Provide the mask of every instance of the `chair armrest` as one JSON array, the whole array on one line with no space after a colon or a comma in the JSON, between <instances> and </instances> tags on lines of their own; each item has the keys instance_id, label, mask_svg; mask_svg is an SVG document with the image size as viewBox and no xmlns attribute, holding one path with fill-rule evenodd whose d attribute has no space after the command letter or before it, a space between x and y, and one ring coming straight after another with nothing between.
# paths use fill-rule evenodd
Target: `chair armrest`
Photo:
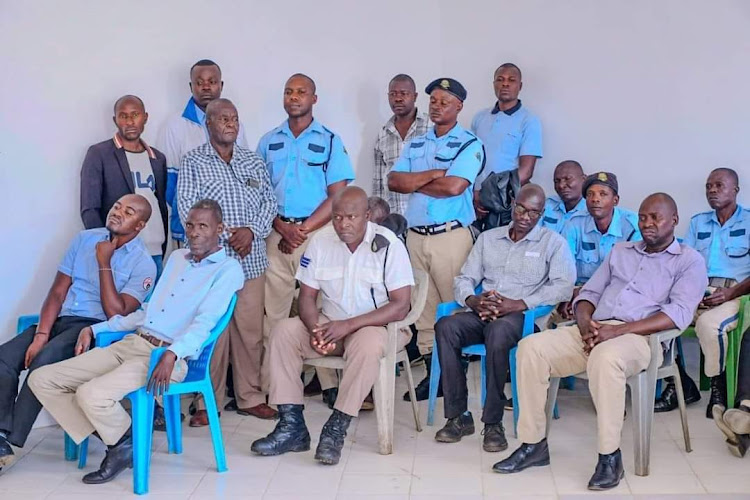
<instances>
[{"instance_id":1,"label":"chair armrest","mask_svg":"<svg viewBox=\"0 0 750 500\"><path fill-rule=\"evenodd\" d=\"M24 315L19 317L17 321L17 329L16 333L19 334L21 333L34 324L38 324L39 320L39 315L35 314L36 315Z\"/></svg>"},{"instance_id":2,"label":"chair armrest","mask_svg":"<svg viewBox=\"0 0 750 500\"><path fill-rule=\"evenodd\" d=\"M109 346L114 343L123 339L126 335L134 333L134 331L114 332L108 332L106 331L98 333L95 337L95 343L96 347L105 347Z\"/></svg>"},{"instance_id":3,"label":"chair armrest","mask_svg":"<svg viewBox=\"0 0 750 500\"><path fill-rule=\"evenodd\" d=\"M524 311L524 320L522 337L525 337L534 333L535 320L551 313L555 307L554 305L542 305L535 308Z\"/></svg>"},{"instance_id":4,"label":"chair armrest","mask_svg":"<svg viewBox=\"0 0 750 500\"><path fill-rule=\"evenodd\" d=\"M647 370L654 372L660 368L659 363L659 354L664 352L662 345L663 343L672 341L681 335L682 330L676 329L671 329L653 333L649 335L649 346L651 350L651 359Z\"/></svg>"}]
</instances>

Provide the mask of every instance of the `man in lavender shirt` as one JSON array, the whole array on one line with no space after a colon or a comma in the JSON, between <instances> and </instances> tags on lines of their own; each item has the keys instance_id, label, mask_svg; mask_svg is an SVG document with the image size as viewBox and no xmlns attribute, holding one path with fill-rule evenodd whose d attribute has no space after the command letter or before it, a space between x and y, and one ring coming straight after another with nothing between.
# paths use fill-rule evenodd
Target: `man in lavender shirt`
<instances>
[{"instance_id":1,"label":"man in lavender shirt","mask_svg":"<svg viewBox=\"0 0 750 500\"><path fill-rule=\"evenodd\" d=\"M590 392L597 411L599 461L588 486L592 491L614 488L624 476L620 447L620 441L625 405L626 379L646 369L650 361L649 334L674 328L685 329L691 322L708 282L705 265L699 253L674 239L674 230L679 220L676 204L668 194L658 193L649 196L641 204L638 216L643 241L618 243L583 288L574 303L576 324L532 335L519 343L517 362L520 414L517 431L522 445L509 457L493 466L495 473L515 473L532 466L548 465L550 461L546 434L545 406L550 377L564 377L584 372L588 375Z\"/></svg>"}]
</instances>

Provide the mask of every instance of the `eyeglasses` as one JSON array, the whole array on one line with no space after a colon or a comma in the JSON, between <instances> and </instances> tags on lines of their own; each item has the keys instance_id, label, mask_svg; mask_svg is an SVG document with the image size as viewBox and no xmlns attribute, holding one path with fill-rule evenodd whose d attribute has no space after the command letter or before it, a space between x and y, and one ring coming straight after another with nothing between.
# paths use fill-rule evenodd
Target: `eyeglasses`
<instances>
[{"instance_id":1,"label":"eyeglasses","mask_svg":"<svg viewBox=\"0 0 750 500\"><path fill-rule=\"evenodd\" d=\"M519 204L515 204L514 209L515 214L519 216L528 215L532 219L537 219L541 216L541 212L536 210L529 210Z\"/></svg>"}]
</instances>

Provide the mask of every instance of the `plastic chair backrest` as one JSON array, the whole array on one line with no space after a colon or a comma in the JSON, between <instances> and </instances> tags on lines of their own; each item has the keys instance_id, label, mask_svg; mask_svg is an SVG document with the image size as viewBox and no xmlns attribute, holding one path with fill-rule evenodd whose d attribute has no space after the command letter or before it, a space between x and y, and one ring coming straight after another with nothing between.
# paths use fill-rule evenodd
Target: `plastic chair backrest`
<instances>
[{"instance_id":1,"label":"plastic chair backrest","mask_svg":"<svg viewBox=\"0 0 750 500\"><path fill-rule=\"evenodd\" d=\"M188 382L205 379L208 375L207 371L209 366L212 353L216 342L227 326L232 316L236 304L237 298L235 293L232 298L226 311L211 331L209 338L205 341L200 354L196 360L187 360L188 372L183 382Z\"/></svg>"}]
</instances>

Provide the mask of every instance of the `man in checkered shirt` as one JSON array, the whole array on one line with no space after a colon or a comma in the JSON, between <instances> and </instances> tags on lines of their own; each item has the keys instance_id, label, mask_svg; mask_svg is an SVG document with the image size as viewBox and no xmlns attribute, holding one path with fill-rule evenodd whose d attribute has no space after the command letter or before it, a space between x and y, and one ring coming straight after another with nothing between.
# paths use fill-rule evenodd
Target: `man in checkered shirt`
<instances>
[{"instance_id":1,"label":"man in checkered shirt","mask_svg":"<svg viewBox=\"0 0 750 500\"><path fill-rule=\"evenodd\" d=\"M264 161L255 153L236 144L239 128L238 112L231 101L222 98L212 101L206 108L206 122L210 141L183 156L178 179L178 208L183 224L192 205L198 200L208 198L218 202L224 214L224 221L227 228L220 241L229 256L237 258L241 264L245 277L244 287L237 293L238 302L226 334L219 337L211 363L211 377L217 402L220 406L224 398L228 363L231 355L235 396L239 413L266 419L275 418L276 412L267 405L261 382L261 367L263 352L263 321L265 274L268 263L266 252L265 238L269 235L276 212L277 202ZM190 426L202 426L208 423L203 401L199 400L197 411L190 421Z\"/></svg>"}]
</instances>

